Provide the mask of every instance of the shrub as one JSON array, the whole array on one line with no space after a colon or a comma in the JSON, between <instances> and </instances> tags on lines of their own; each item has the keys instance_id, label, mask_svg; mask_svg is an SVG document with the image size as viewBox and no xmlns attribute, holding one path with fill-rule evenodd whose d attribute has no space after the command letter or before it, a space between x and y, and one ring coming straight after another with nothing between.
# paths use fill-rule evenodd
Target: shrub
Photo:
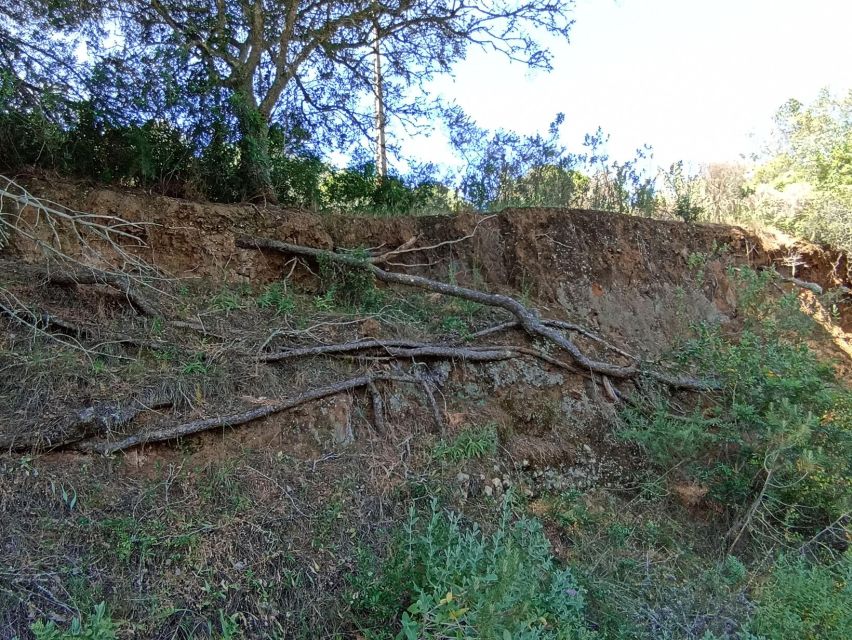
<instances>
[{"instance_id":1,"label":"shrub","mask_svg":"<svg viewBox=\"0 0 852 640\"><path fill-rule=\"evenodd\" d=\"M768 278L750 272L741 284L740 307L747 317L740 335L728 336L718 327L700 326L679 354L682 362L696 368L706 376L716 376L722 387L713 399L685 415L676 411L662 398L643 410L627 410L623 436L643 445L656 463L665 466L679 464L699 482L709 487L712 497L736 509L758 499L773 517L762 519L776 524L789 533L806 535L820 529L849 509L852 498L852 430L849 419L852 395L836 381L833 370L819 360L802 339L803 323L786 298L773 301L764 294Z\"/></svg>"},{"instance_id":2,"label":"shrub","mask_svg":"<svg viewBox=\"0 0 852 640\"><path fill-rule=\"evenodd\" d=\"M412 506L408 521L381 570L356 580L359 596L366 595L366 600L355 598L356 608L362 615L362 632L369 638L390 638L393 632L385 630L389 622L395 622L400 630L396 638L404 640L427 640L441 638L523 639L532 640L591 638L596 635L584 625L584 594L569 571L556 566L539 521L523 518L512 522L506 500L497 529L489 536L475 526L464 527L460 515L440 512L434 500L430 516L423 522Z\"/></svg>"},{"instance_id":3,"label":"shrub","mask_svg":"<svg viewBox=\"0 0 852 640\"><path fill-rule=\"evenodd\" d=\"M852 557L848 556L838 565L833 567L811 564L802 559L782 558L776 566L769 580L758 589L758 610L749 626L751 638L764 640L844 640L852 636Z\"/></svg>"}]
</instances>

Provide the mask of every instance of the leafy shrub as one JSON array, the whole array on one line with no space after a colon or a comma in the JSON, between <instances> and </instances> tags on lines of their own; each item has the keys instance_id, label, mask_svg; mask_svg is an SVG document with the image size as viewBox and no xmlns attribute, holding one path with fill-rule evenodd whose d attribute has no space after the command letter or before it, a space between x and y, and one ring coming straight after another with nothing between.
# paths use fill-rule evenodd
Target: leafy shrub
<instances>
[{"instance_id":1,"label":"leafy shrub","mask_svg":"<svg viewBox=\"0 0 852 640\"><path fill-rule=\"evenodd\" d=\"M836 567L811 564L802 559L782 558L776 566L770 578L758 591L758 608L749 628L751 638L764 640L844 640L852 636L852 557L848 556Z\"/></svg>"},{"instance_id":2,"label":"leafy shrub","mask_svg":"<svg viewBox=\"0 0 852 640\"><path fill-rule=\"evenodd\" d=\"M92 614L86 618L73 618L70 627L66 630L60 630L55 623L51 621L46 624L41 621L36 622L31 628L36 640L68 640L72 638L81 638L89 640L116 640L116 626L106 610L106 604L102 602L95 607Z\"/></svg>"},{"instance_id":3,"label":"leafy shrub","mask_svg":"<svg viewBox=\"0 0 852 640\"><path fill-rule=\"evenodd\" d=\"M624 437L642 444L657 463L664 466L680 464L718 500L732 507L744 506L761 494L762 505L773 515L768 519L791 533L808 534L823 527L849 509L852 498L852 429L850 425L851 393L836 382L832 368L821 362L802 340L802 320L787 297L774 301L764 294L768 277L749 272L741 284L740 309L747 315L744 327L738 336L726 336L720 327L699 326L680 354L681 361L718 380L722 387L710 405L703 405L686 415L676 412L662 399L646 409L626 411Z\"/></svg>"},{"instance_id":4,"label":"leafy shrub","mask_svg":"<svg viewBox=\"0 0 852 640\"><path fill-rule=\"evenodd\" d=\"M401 640L426 640L442 638L464 638L536 640L587 638L596 636L584 626L584 595L570 572L555 565L549 544L538 521L524 518L512 522L506 501L497 529L488 536L475 526L465 528L459 515L440 512L433 500L430 517L423 522L412 506L404 530L380 571L361 573L354 583L358 590L352 600L361 618L361 629L367 638L377 639L394 637L386 626L393 621L401 630L395 637Z\"/></svg>"}]
</instances>

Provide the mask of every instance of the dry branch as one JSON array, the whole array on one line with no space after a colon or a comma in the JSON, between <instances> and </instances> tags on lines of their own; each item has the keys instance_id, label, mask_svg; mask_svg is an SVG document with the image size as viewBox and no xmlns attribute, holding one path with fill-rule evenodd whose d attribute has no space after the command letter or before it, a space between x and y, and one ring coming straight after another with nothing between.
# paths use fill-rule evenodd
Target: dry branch
<instances>
[{"instance_id":1,"label":"dry branch","mask_svg":"<svg viewBox=\"0 0 852 640\"><path fill-rule=\"evenodd\" d=\"M126 274L113 273L94 269L86 270L65 270L61 272L49 273L48 280L51 284L66 286L83 285L105 285L121 291L135 308L144 315L152 317L163 315L156 305L134 289L132 279Z\"/></svg>"},{"instance_id":2,"label":"dry branch","mask_svg":"<svg viewBox=\"0 0 852 640\"><path fill-rule=\"evenodd\" d=\"M259 356L259 360L267 363L318 355L331 355L346 354L370 350L379 350L382 354L395 358L428 358L457 359L478 362L508 359L516 356L510 348L496 347L458 347L450 345L431 344L408 340L390 340L368 339L358 341L313 347L295 348Z\"/></svg>"},{"instance_id":3,"label":"dry branch","mask_svg":"<svg viewBox=\"0 0 852 640\"><path fill-rule=\"evenodd\" d=\"M330 385L302 393L296 396L267 404L254 409L233 414L196 420L129 436L119 441L89 440L77 443L75 449L107 455L142 444L166 441L213 429L239 426L314 401L374 384L378 380L391 380L407 382L418 382L413 378L400 374L385 374L370 373L340 381Z\"/></svg>"},{"instance_id":4,"label":"dry branch","mask_svg":"<svg viewBox=\"0 0 852 640\"><path fill-rule=\"evenodd\" d=\"M483 217L479 220L469 234L452 240L448 240L424 247L412 247L419 237L412 237L402 245L395 249L369 259L372 264L380 264L385 263L390 259L406 253L431 251L446 246L457 244L472 238L476 233L480 225L492 219L497 217L497 213Z\"/></svg>"},{"instance_id":5,"label":"dry branch","mask_svg":"<svg viewBox=\"0 0 852 640\"><path fill-rule=\"evenodd\" d=\"M618 379L631 379L643 374L675 388L695 390L708 390L716 387L713 383L689 377L674 376L651 370L643 370L639 365L623 366L589 358L570 340L553 327L542 321L537 314L512 297L500 294L493 294L465 287L441 282L420 276L389 272L356 257L320 249L291 244L271 239L244 236L237 239L237 245L243 248L251 248L273 250L285 253L329 260L355 268L367 269L381 282L413 287L506 310L514 316L519 324L530 336L544 338L567 352L578 367L599 374Z\"/></svg>"}]
</instances>

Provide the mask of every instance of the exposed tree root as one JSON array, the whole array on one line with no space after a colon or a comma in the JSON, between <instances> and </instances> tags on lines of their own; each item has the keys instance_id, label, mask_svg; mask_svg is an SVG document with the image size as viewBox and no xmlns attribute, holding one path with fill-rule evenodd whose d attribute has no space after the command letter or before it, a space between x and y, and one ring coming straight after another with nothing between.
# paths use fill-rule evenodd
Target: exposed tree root
<instances>
[{"instance_id":1,"label":"exposed tree root","mask_svg":"<svg viewBox=\"0 0 852 640\"><path fill-rule=\"evenodd\" d=\"M269 403L254 409L224 416L196 420L129 436L121 440L111 442L100 439L91 439L76 443L73 448L80 451L95 452L107 455L142 444L166 441L213 429L239 426L314 401L352 390L373 385L380 380L389 380L413 383L419 383L416 379L404 374L368 373L275 402Z\"/></svg>"},{"instance_id":2,"label":"exposed tree root","mask_svg":"<svg viewBox=\"0 0 852 640\"><path fill-rule=\"evenodd\" d=\"M130 402L125 405L115 404L101 404L91 405L51 422L49 429L42 429L35 433L0 434L0 451L41 451L71 447L76 443L88 438L105 433L128 424L142 413L171 405L172 400L152 395Z\"/></svg>"},{"instance_id":3,"label":"exposed tree root","mask_svg":"<svg viewBox=\"0 0 852 640\"><path fill-rule=\"evenodd\" d=\"M239 247L273 250L289 254L329 260L355 268L368 270L381 282L418 288L506 310L514 316L517 322L530 336L543 338L565 350L579 368L617 379L632 379L642 374L675 388L704 391L717 387L714 383L689 377L675 376L652 370L644 369L638 364L626 366L590 359L570 340L554 327L541 320L537 314L512 297L500 294L492 294L469 288L441 282L420 276L390 272L380 268L376 265L353 256L264 238L243 237L236 239Z\"/></svg>"},{"instance_id":4,"label":"exposed tree root","mask_svg":"<svg viewBox=\"0 0 852 640\"><path fill-rule=\"evenodd\" d=\"M133 280L127 275L96 270L81 270L64 270L60 272L51 272L48 277L48 281L52 284L65 286L84 285L105 285L116 289L124 294L130 304L142 314L151 317L155 317L163 315L159 307L133 288Z\"/></svg>"}]
</instances>

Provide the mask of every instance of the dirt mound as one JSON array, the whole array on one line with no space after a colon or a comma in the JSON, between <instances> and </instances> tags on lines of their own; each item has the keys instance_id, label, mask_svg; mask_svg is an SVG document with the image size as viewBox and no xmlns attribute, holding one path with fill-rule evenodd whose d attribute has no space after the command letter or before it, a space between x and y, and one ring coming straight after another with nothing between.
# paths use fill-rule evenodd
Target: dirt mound
<instances>
[{"instance_id":1,"label":"dirt mound","mask_svg":"<svg viewBox=\"0 0 852 640\"><path fill-rule=\"evenodd\" d=\"M326 249L369 247L389 251L407 244L434 248L401 254L393 259L393 267L412 273L523 293L610 333L657 348L686 320L718 319L731 311L732 297L725 271L728 266L773 267L783 274L818 284L825 290L852 284L852 265L845 254L802 241L748 232L742 228L724 225L694 225L585 210L509 209L488 219L472 214L399 218L320 216L296 209L199 203L139 192L83 187L75 183L35 180L28 185L33 193L75 209L144 223L141 234L148 246L144 257L169 274L181 278L210 277L218 281L264 283L280 280L286 258L237 247L235 241L240 235L264 237ZM841 305L843 329L852 331L852 315ZM708 278L701 292L695 291L696 272ZM15 249L24 256L34 257L24 245ZM676 310L682 310L676 326L671 326Z\"/></svg>"}]
</instances>

